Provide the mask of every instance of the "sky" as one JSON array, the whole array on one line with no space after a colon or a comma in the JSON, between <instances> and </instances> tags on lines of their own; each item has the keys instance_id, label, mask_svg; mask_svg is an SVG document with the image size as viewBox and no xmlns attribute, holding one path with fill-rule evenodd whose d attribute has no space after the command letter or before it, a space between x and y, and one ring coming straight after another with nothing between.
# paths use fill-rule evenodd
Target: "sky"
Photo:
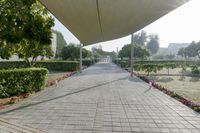
<instances>
[{"instance_id":1,"label":"sky","mask_svg":"<svg viewBox=\"0 0 200 133\"><path fill-rule=\"evenodd\" d=\"M159 36L160 40L160 47L166 47L171 43L189 43L193 41L200 41L200 0L191 0L191 1L182 6L163 17L153 23L149 25L143 29L140 29L145 31L149 34L156 34ZM84 47L89 50L90 50L92 46L97 45L101 45L104 51L116 51L118 47L119 51L125 44L130 44L131 40L131 36L127 36L122 38L114 40L96 44ZM64 26L56 19L55 20L55 24L54 29L58 30L59 31L63 34L65 39L67 43L75 43L79 44L80 43L78 39Z\"/></svg>"}]
</instances>

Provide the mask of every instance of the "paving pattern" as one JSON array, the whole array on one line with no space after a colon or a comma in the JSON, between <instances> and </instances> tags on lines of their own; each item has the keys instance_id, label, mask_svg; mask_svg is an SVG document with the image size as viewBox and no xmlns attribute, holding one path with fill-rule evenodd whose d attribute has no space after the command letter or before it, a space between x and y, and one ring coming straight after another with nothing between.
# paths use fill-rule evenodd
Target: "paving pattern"
<instances>
[{"instance_id":1,"label":"paving pattern","mask_svg":"<svg viewBox=\"0 0 200 133\"><path fill-rule=\"evenodd\" d=\"M28 126L23 126L18 124L14 124L2 119L0 119L0 133L46 133L45 131L39 130L32 128L26 127Z\"/></svg>"},{"instance_id":2,"label":"paving pattern","mask_svg":"<svg viewBox=\"0 0 200 133\"><path fill-rule=\"evenodd\" d=\"M52 133L113 133L121 132L126 133L177 133L181 132L186 133L200 133L200 115L190 109L182 104L159 91L155 89L148 89L148 85L136 77L131 78L128 73L112 63L106 62L102 62L85 69L82 74L77 74L65 80L61 81L57 87L51 87L20 103L0 112L0 117L10 122L20 124L29 127Z\"/></svg>"}]
</instances>

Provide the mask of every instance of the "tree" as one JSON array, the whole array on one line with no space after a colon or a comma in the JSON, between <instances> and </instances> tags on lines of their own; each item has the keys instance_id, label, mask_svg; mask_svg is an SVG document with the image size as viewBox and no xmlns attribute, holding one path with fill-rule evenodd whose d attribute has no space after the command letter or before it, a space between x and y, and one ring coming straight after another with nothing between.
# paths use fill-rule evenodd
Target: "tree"
<instances>
[{"instance_id":1,"label":"tree","mask_svg":"<svg viewBox=\"0 0 200 133\"><path fill-rule=\"evenodd\" d=\"M63 48L61 53L63 61L64 60L74 60L79 58L79 48L73 44L70 44L68 45Z\"/></svg>"},{"instance_id":2,"label":"tree","mask_svg":"<svg viewBox=\"0 0 200 133\"><path fill-rule=\"evenodd\" d=\"M105 51L103 50L101 45L97 46L93 46L92 48L92 51L93 55L97 58L101 57L105 57L110 56L112 58L116 57L116 53L114 51L112 52Z\"/></svg>"},{"instance_id":3,"label":"tree","mask_svg":"<svg viewBox=\"0 0 200 133\"><path fill-rule=\"evenodd\" d=\"M71 44L68 45L63 48L61 52L62 58L64 60L78 60L80 57L80 47L77 45L71 43ZM83 48L82 50L82 54L83 58L91 57L92 53L91 55L91 52Z\"/></svg>"},{"instance_id":4,"label":"tree","mask_svg":"<svg viewBox=\"0 0 200 133\"><path fill-rule=\"evenodd\" d=\"M88 58L92 57L92 52L84 48L82 50L82 54L83 58Z\"/></svg>"},{"instance_id":5,"label":"tree","mask_svg":"<svg viewBox=\"0 0 200 133\"><path fill-rule=\"evenodd\" d=\"M185 53L185 48L180 48L178 52L178 56L179 55L185 58L186 54Z\"/></svg>"},{"instance_id":6,"label":"tree","mask_svg":"<svg viewBox=\"0 0 200 133\"><path fill-rule=\"evenodd\" d=\"M144 46L145 46L145 44L147 40L148 36L147 38L147 33L145 31L141 31L140 33L134 35L133 38L134 42L139 45Z\"/></svg>"},{"instance_id":7,"label":"tree","mask_svg":"<svg viewBox=\"0 0 200 133\"><path fill-rule=\"evenodd\" d=\"M171 54L168 54L164 57L167 59L171 60L175 58L175 55L170 53Z\"/></svg>"},{"instance_id":8,"label":"tree","mask_svg":"<svg viewBox=\"0 0 200 133\"><path fill-rule=\"evenodd\" d=\"M147 43L147 48L150 50L152 54L156 54L159 49L159 39L158 35L150 35L149 37L149 41Z\"/></svg>"},{"instance_id":9,"label":"tree","mask_svg":"<svg viewBox=\"0 0 200 133\"><path fill-rule=\"evenodd\" d=\"M67 44L64 38L64 37L61 32L54 30L52 31L56 34L57 40L56 38L57 43L56 52L56 57L61 57L61 52L63 48L63 47L67 46Z\"/></svg>"},{"instance_id":10,"label":"tree","mask_svg":"<svg viewBox=\"0 0 200 133\"><path fill-rule=\"evenodd\" d=\"M145 48L142 48L142 47L138 45L134 45L134 56L135 58L144 59L150 56L150 55L149 51ZM123 47L119 52L119 57L123 59L124 58L129 58L130 60L131 56L131 44L130 44L123 46Z\"/></svg>"},{"instance_id":11,"label":"tree","mask_svg":"<svg viewBox=\"0 0 200 133\"><path fill-rule=\"evenodd\" d=\"M197 46L195 42L193 41L189 46L185 48L185 53L187 57L196 57L198 55Z\"/></svg>"},{"instance_id":12,"label":"tree","mask_svg":"<svg viewBox=\"0 0 200 133\"><path fill-rule=\"evenodd\" d=\"M31 61L33 61L36 55L36 54L31 54L33 51L32 50L36 50L42 50L37 54L39 57L39 55L43 56L44 55L44 51L42 51L48 48L48 47L51 43L52 31L51 29L54 24L54 22L53 18L49 15L47 10L40 4L38 0L16 0L18 1L12 0L1 0L0 3L0 36L1 40L0 51L3 51L0 55L3 59L8 59L11 55L16 54L21 58L25 59L30 66L32 65ZM33 49L28 51L27 48L28 49ZM27 49L26 50L23 50L21 49Z\"/></svg>"},{"instance_id":13,"label":"tree","mask_svg":"<svg viewBox=\"0 0 200 133\"><path fill-rule=\"evenodd\" d=\"M24 41L23 43L22 41L18 48L16 50L18 57L24 59L29 65L30 66L34 66L35 62L36 61L38 56L50 58L53 56L53 52L50 45L42 45L35 43L29 43L28 41Z\"/></svg>"},{"instance_id":14,"label":"tree","mask_svg":"<svg viewBox=\"0 0 200 133\"><path fill-rule=\"evenodd\" d=\"M169 69L173 69L176 68L176 64L174 63L168 63L164 64L164 65L168 71L168 76L169 74Z\"/></svg>"},{"instance_id":15,"label":"tree","mask_svg":"<svg viewBox=\"0 0 200 133\"><path fill-rule=\"evenodd\" d=\"M179 49L178 54L179 55L186 58L187 57L191 58L192 57L197 57L197 55L200 59L200 42L197 42L197 43L193 41L188 47Z\"/></svg>"}]
</instances>

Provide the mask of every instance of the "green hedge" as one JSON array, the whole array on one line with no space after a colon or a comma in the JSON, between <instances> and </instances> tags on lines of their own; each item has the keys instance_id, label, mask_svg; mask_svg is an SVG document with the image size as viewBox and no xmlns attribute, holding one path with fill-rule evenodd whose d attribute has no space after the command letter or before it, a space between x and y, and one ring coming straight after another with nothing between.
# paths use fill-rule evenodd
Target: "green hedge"
<instances>
[{"instance_id":1,"label":"green hedge","mask_svg":"<svg viewBox=\"0 0 200 133\"><path fill-rule=\"evenodd\" d=\"M199 75L200 74L200 70L199 70L198 66L191 66L191 70L192 74Z\"/></svg>"},{"instance_id":2,"label":"green hedge","mask_svg":"<svg viewBox=\"0 0 200 133\"><path fill-rule=\"evenodd\" d=\"M75 61L39 61L35 63L34 67L43 67L49 69L47 70L56 71L75 71L79 69L79 62ZM17 68L28 68L28 64L27 66L26 62L22 61L2 61L4 62L0 62L0 69L4 69Z\"/></svg>"},{"instance_id":3,"label":"green hedge","mask_svg":"<svg viewBox=\"0 0 200 133\"><path fill-rule=\"evenodd\" d=\"M184 65L185 66L189 66L187 67L193 66L195 65L200 66L200 61L196 61L186 60L188 61L180 60L164 60L160 61L156 60L152 60L150 61L134 61L134 64L164 64L162 65L167 64L175 64L176 66L180 66L179 67ZM130 63L131 64L129 60L114 60L113 62L119 65L124 68L130 67Z\"/></svg>"},{"instance_id":4,"label":"green hedge","mask_svg":"<svg viewBox=\"0 0 200 133\"><path fill-rule=\"evenodd\" d=\"M82 61L82 64L85 66L90 66L94 64L95 62L95 60L86 59Z\"/></svg>"},{"instance_id":5,"label":"green hedge","mask_svg":"<svg viewBox=\"0 0 200 133\"><path fill-rule=\"evenodd\" d=\"M35 67L43 67L49 69L47 70L60 71L75 71L79 70L79 62L75 61L39 61L41 62L36 62Z\"/></svg>"},{"instance_id":6,"label":"green hedge","mask_svg":"<svg viewBox=\"0 0 200 133\"><path fill-rule=\"evenodd\" d=\"M5 69L18 68L25 68L29 65L25 62L23 61L0 61L0 69Z\"/></svg>"},{"instance_id":7,"label":"green hedge","mask_svg":"<svg viewBox=\"0 0 200 133\"><path fill-rule=\"evenodd\" d=\"M20 69L16 69L0 70L0 96L1 98L6 97L17 95L24 93L31 92L35 92L41 90L42 88L45 84L45 80L48 70L44 68L24 68Z\"/></svg>"}]
</instances>

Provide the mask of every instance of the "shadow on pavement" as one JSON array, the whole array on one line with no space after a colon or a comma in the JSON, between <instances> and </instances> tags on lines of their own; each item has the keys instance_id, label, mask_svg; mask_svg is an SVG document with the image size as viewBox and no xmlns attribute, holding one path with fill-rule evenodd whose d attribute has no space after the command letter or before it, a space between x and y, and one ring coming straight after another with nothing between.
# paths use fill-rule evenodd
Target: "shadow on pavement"
<instances>
[{"instance_id":1,"label":"shadow on pavement","mask_svg":"<svg viewBox=\"0 0 200 133\"><path fill-rule=\"evenodd\" d=\"M73 89L76 91L68 93L64 95L59 96L54 98L49 99L34 103L31 103L27 105L23 105L19 107L9 110L5 111L0 113L0 115L6 114L11 112L23 109L29 107L36 105L37 105L47 102L62 98L68 96L82 92L93 89L99 87L113 83L121 80L125 80L129 78L129 76L127 77L121 78L111 81L99 84L91 87L86 88L79 90L81 89Z\"/></svg>"}]
</instances>

